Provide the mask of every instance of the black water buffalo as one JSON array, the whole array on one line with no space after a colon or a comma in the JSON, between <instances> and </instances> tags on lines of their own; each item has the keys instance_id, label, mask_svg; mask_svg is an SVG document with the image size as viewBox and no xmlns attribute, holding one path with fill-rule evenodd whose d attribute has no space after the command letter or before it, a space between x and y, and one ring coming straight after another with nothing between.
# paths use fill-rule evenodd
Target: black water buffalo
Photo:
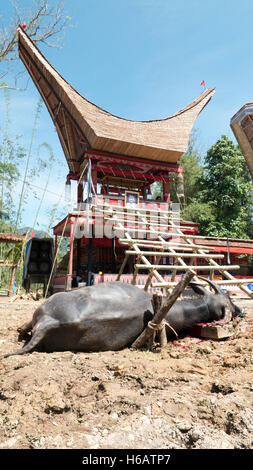
<instances>
[{"instance_id":1,"label":"black water buffalo","mask_svg":"<svg viewBox=\"0 0 253 470\"><path fill-rule=\"evenodd\" d=\"M153 317L152 296L143 290L135 286L118 282L110 282L96 285L66 292L54 294L35 310L32 321L17 330L24 334L32 330L32 336L29 342L22 348L5 356L28 353L39 347L39 349L47 352L68 350L81 351L94 351L119 350L132 344ZM191 283L191 287L199 294L199 298L190 300L177 300L166 316L166 320L177 332L190 327L197 322L209 322L222 319L229 320L231 316L240 313L239 309L214 284L209 281L216 291L215 295L211 293L202 286Z\"/></svg>"},{"instance_id":2,"label":"black water buffalo","mask_svg":"<svg viewBox=\"0 0 253 470\"><path fill-rule=\"evenodd\" d=\"M166 320L173 328L176 332L188 329L197 323L204 323L222 320L224 322L229 322L234 316L244 316L244 315L240 308L234 304L228 294L224 294L220 288L212 281L199 276L199 278L207 282L214 290L215 294L212 293L202 286L193 282L190 283L190 287L198 294L197 298L188 299L175 302L166 316Z\"/></svg>"}]
</instances>

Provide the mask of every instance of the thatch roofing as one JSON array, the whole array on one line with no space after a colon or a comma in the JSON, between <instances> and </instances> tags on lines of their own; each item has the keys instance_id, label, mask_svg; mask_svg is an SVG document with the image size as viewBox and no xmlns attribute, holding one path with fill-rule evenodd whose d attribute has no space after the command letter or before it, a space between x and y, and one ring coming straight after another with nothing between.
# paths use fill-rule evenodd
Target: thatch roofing
<instances>
[{"instance_id":1,"label":"thatch roofing","mask_svg":"<svg viewBox=\"0 0 253 470\"><path fill-rule=\"evenodd\" d=\"M24 241L26 237L25 235L21 235L10 233L3 232L5 233L0 233L0 242L13 243L18 243Z\"/></svg>"},{"instance_id":2,"label":"thatch roofing","mask_svg":"<svg viewBox=\"0 0 253 470\"><path fill-rule=\"evenodd\" d=\"M232 129L247 163L250 172L253 179L253 103L247 103L231 118L230 125Z\"/></svg>"},{"instance_id":3,"label":"thatch roofing","mask_svg":"<svg viewBox=\"0 0 253 470\"><path fill-rule=\"evenodd\" d=\"M139 157L156 161L175 163L187 149L190 133L196 118L211 98L215 91L213 88L205 91L189 105L180 111L164 119L148 121L136 121L124 119L111 114L87 100L71 87L51 65L23 30L20 26L18 30L19 38L19 55L43 98L56 127L70 170L77 173L80 169L80 164L83 160L85 150L90 149L130 156Z\"/></svg>"}]
</instances>

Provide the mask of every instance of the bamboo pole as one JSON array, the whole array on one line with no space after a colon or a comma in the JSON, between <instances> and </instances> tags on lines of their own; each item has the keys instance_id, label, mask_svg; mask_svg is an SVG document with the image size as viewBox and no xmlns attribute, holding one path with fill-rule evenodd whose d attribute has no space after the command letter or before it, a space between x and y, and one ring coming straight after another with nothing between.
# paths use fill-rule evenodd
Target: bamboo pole
<instances>
[{"instance_id":1,"label":"bamboo pole","mask_svg":"<svg viewBox=\"0 0 253 470\"><path fill-rule=\"evenodd\" d=\"M151 223L155 223L153 224L158 227L173 228L173 225L169 223L167 224L162 224L158 221L145 222L141 222L137 219L132 220L131 217L136 217L136 214L133 213L133 214L124 213L124 214L126 217L127 218L123 219L118 218L117 221L122 223L129 224L142 225L146 225ZM111 213L106 216L103 217L107 220L110 220L112 215ZM190 226L184 226L184 229L192 229L192 227ZM119 213L121 214L119 215L123 215L123 213ZM118 211L116 211L117 213L118 216Z\"/></svg>"},{"instance_id":2,"label":"bamboo pole","mask_svg":"<svg viewBox=\"0 0 253 470\"><path fill-rule=\"evenodd\" d=\"M157 245L161 245L165 247L166 248L170 248L171 246L178 247L185 247L189 249L189 247L192 253L192 250L187 243L175 242L177 241L170 242L163 240L164 241L156 240L155 240L134 239L134 242L139 244L151 245L151 244L155 246ZM213 247L207 247L203 245L197 245L199 246L194 245L194 249L197 250L201 248L207 251L215 250L215 248ZM125 238L120 238L119 241L120 244L128 244L129 246L129 240Z\"/></svg>"},{"instance_id":3,"label":"bamboo pole","mask_svg":"<svg viewBox=\"0 0 253 470\"><path fill-rule=\"evenodd\" d=\"M225 285L223 286L232 285L238 285L238 286L242 285L246 283L253 283L253 278L245 280L241 280L233 278L234 279L228 280L229 279L223 280L225 279L219 280L215 280L215 283L219 285ZM172 287L176 285L178 283L174 282L168 281L166 283L166 281L162 283L152 283L152 287L154 288L158 288L165 287L166 284L168 287ZM206 282L201 281L197 281L196 284L204 286L208 286L210 285Z\"/></svg>"},{"instance_id":4,"label":"bamboo pole","mask_svg":"<svg viewBox=\"0 0 253 470\"><path fill-rule=\"evenodd\" d=\"M162 256L169 257L176 257L193 258L206 259L204 258L220 259L224 258L224 255L220 254L208 254L188 253L178 253L174 254L170 251L166 252L162 252L162 253ZM149 255L151 256L155 256L153 255L160 256L161 252L151 251L142 251L141 253L147 256ZM136 251L131 250L126 250L125 253L131 255L137 254L134 252ZM139 243L138 246L140 246Z\"/></svg>"},{"instance_id":5,"label":"bamboo pole","mask_svg":"<svg viewBox=\"0 0 253 470\"><path fill-rule=\"evenodd\" d=\"M127 254L124 259L119 272L116 280L119 281L121 276L123 273L125 267L129 258L129 254ZM134 252L133 250L133 254L136 254L135 250Z\"/></svg>"},{"instance_id":6,"label":"bamboo pole","mask_svg":"<svg viewBox=\"0 0 253 470\"><path fill-rule=\"evenodd\" d=\"M138 227L125 227L122 225L121 227L117 226L114 226L113 229L114 231L119 230L121 230L125 232L134 231L138 233L151 233L157 236L165 236L169 238L171 236L177 236L180 240L180 238L184 238L184 234L181 235L176 232L168 231L163 231L152 229L154 230L148 229L141 229ZM193 235L186 235L188 239L189 238L195 239L197 238L201 238L205 239L205 237L201 237ZM198 248L200 246L198 245L194 245ZM147 222L146 225L148 224L149 225Z\"/></svg>"},{"instance_id":7,"label":"bamboo pole","mask_svg":"<svg viewBox=\"0 0 253 470\"><path fill-rule=\"evenodd\" d=\"M150 268L154 269L167 270L173 271L182 270L206 271L210 270L211 271L224 271L228 269L233 270L237 270L241 267L238 265L210 265L206 266L202 265L198 266L184 265L186 266L174 265L154 265L150 264ZM145 265L141 264L137 264L135 265L138 269L142 269L145 268Z\"/></svg>"}]
</instances>

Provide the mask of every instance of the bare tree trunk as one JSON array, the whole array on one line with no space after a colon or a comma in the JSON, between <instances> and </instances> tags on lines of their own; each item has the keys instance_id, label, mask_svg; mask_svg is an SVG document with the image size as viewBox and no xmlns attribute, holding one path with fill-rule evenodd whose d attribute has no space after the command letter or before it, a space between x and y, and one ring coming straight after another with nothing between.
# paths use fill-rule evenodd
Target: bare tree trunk
<instances>
[{"instance_id":1,"label":"bare tree trunk","mask_svg":"<svg viewBox=\"0 0 253 470\"><path fill-rule=\"evenodd\" d=\"M154 338L154 332L159 330L159 334L162 347L167 344L166 329L166 323L163 321L166 315L176 300L183 291L187 286L195 274L193 271L189 270L183 277L179 283L175 287L165 303L161 306L161 299L156 293L153 299L153 305L155 312L153 320L148 324L146 328L141 334L134 342L130 348L138 349L142 347L146 344L150 344L150 340Z\"/></svg>"}]
</instances>

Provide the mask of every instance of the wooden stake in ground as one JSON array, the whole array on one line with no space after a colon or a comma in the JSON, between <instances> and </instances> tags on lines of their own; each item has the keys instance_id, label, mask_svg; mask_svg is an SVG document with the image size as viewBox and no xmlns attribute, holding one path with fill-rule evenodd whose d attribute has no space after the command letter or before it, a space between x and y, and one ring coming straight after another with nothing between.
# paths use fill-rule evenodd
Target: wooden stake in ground
<instances>
[{"instance_id":1,"label":"wooden stake in ground","mask_svg":"<svg viewBox=\"0 0 253 470\"><path fill-rule=\"evenodd\" d=\"M153 320L148 324L146 328L141 334L134 342L130 348L138 349L142 347L147 344L150 345L150 340L153 338L154 332L158 330L160 333L160 339L162 336L162 346L166 346L164 345L167 344L166 331L166 324L164 321L166 315L172 306L179 296L187 286L195 275L195 271L189 270L182 278L180 282L176 285L172 292L162 307L161 305L161 301L157 299L157 296L153 301L153 305L154 309L156 309Z\"/></svg>"}]
</instances>

